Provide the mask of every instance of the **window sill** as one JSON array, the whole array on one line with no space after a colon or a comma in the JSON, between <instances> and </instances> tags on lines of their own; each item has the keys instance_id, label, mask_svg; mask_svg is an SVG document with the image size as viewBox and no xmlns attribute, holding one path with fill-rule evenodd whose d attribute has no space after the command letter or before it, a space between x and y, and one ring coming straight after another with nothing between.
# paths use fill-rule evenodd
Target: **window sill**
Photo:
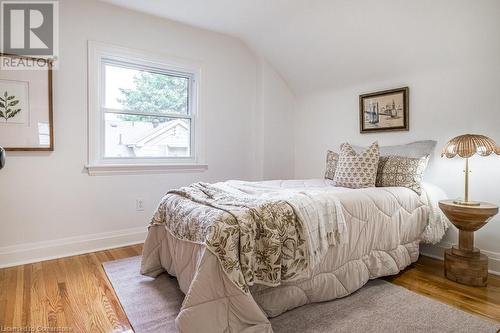
<instances>
[{"instance_id":1,"label":"window sill","mask_svg":"<svg viewBox=\"0 0 500 333\"><path fill-rule=\"evenodd\" d=\"M208 165L204 164L111 164L107 165L86 165L85 168L90 176L109 175L123 175L146 174L178 173L179 172L202 172L208 169Z\"/></svg>"}]
</instances>

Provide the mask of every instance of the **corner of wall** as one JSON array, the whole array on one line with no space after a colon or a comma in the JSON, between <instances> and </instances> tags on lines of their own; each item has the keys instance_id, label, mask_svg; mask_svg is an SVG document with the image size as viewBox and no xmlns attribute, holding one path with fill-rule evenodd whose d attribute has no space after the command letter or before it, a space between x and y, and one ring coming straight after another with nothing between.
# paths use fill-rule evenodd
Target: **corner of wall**
<instances>
[{"instance_id":1,"label":"corner of wall","mask_svg":"<svg viewBox=\"0 0 500 333\"><path fill-rule=\"evenodd\" d=\"M258 131L257 140L260 153L260 167L262 179L286 179L293 178L294 174L294 120L296 104L296 97L294 92L289 86L287 82L273 66L264 57L258 56L257 83L257 101L258 109L256 113L257 117Z\"/></svg>"}]
</instances>

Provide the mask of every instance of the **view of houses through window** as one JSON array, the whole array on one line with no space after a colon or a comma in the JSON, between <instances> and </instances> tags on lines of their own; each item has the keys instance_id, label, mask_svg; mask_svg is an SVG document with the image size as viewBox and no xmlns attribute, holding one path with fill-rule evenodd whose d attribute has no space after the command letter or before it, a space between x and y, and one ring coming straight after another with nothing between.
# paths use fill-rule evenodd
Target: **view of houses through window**
<instances>
[{"instance_id":1,"label":"view of houses through window","mask_svg":"<svg viewBox=\"0 0 500 333\"><path fill-rule=\"evenodd\" d=\"M174 74L118 62L104 61L104 97L102 110L104 114L104 158L146 158L191 157L191 145L192 115L190 109L190 77L175 73Z\"/></svg>"}]
</instances>

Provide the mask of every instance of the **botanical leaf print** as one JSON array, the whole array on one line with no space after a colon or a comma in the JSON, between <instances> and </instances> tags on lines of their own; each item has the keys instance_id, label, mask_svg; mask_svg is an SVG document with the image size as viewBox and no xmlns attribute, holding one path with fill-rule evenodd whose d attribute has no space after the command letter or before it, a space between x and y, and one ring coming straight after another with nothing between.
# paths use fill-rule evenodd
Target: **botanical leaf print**
<instances>
[{"instance_id":1,"label":"botanical leaf print","mask_svg":"<svg viewBox=\"0 0 500 333\"><path fill-rule=\"evenodd\" d=\"M277 286L283 281L289 281L299 277L310 268L303 227L299 222L291 206L284 200L261 199L251 196L233 194L204 183L197 183L190 186L168 192L160 204L152 220L153 225L164 225L177 238L205 245L207 249L216 255L224 271L235 285L246 293L254 283L272 286Z\"/></svg>"},{"instance_id":2,"label":"botanical leaf print","mask_svg":"<svg viewBox=\"0 0 500 333\"><path fill-rule=\"evenodd\" d=\"M14 117L22 110L19 108L15 108L19 103L20 102L14 95L10 95L6 90L1 98L0 96L0 118L4 118L6 122L7 120Z\"/></svg>"}]
</instances>

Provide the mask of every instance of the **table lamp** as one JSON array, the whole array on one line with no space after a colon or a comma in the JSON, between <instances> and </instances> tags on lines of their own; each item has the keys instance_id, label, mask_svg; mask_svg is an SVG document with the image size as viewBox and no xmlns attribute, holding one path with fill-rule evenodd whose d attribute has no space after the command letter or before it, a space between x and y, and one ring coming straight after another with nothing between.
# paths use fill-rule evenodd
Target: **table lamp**
<instances>
[{"instance_id":1,"label":"table lamp","mask_svg":"<svg viewBox=\"0 0 500 333\"><path fill-rule=\"evenodd\" d=\"M468 196L469 176L469 163L468 159L475 154L482 156L488 156L493 153L500 155L500 148L496 145L495 141L483 135L465 134L456 137L448 141L448 143L444 146L441 157L445 156L448 158L452 158L458 155L463 158L465 158L465 191L463 200L454 200L455 204L470 206L477 206L481 204L478 202L470 201Z\"/></svg>"}]
</instances>

